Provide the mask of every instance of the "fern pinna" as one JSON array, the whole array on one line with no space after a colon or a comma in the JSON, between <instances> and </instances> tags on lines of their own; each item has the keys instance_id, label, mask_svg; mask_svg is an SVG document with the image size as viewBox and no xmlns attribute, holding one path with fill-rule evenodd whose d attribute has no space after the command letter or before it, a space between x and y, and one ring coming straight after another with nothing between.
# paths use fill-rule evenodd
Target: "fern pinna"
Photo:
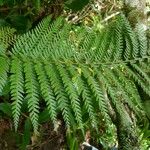
<instances>
[{"instance_id":1,"label":"fern pinna","mask_svg":"<svg viewBox=\"0 0 150 150\"><path fill-rule=\"evenodd\" d=\"M90 121L92 128L97 128L99 125L99 118L103 118L103 119L107 125L111 122L110 107L118 113L124 121L129 116L126 106L138 117L145 114L142 109L142 104L140 96L138 92L137 85L141 87L146 94L150 96L150 79L149 72L150 66L148 65L150 61L149 50L146 35L147 34L138 27L133 31L127 19L122 15L121 15L100 33L93 31L82 29L80 34L78 35L74 29L61 18L52 23L50 17L48 17L41 22L36 28L21 36L17 39L13 47L9 53L4 53L4 49L0 51L0 60L1 64L0 71L0 91L1 93L8 80L10 83L10 90L12 102L12 112L14 120L15 129L17 130L22 106L25 100L27 102L29 115L35 132L38 132L38 120L40 109L40 104L43 99L44 100L51 119L55 125L58 114L62 113L63 118L68 128L72 128L74 124L78 125L81 129L85 129L85 117L89 116ZM14 32L7 29L6 32ZM6 34L8 37L12 34Z\"/></svg>"}]
</instances>

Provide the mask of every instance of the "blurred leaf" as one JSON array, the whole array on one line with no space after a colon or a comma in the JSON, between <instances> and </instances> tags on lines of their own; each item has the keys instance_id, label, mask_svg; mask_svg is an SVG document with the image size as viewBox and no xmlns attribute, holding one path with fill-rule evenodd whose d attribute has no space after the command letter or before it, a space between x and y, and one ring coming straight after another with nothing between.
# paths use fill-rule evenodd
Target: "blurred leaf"
<instances>
[{"instance_id":1,"label":"blurred leaf","mask_svg":"<svg viewBox=\"0 0 150 150\"><path fill-rule=\"evenodd\" d=\"M79 147L77 137L70 131L68 131L66 136L67 138L67 142L69 146L69 149L72 150L77 150Z\"/></svg>"},{"instance_id":2,"label":"blurred leaf","mask_svg":"<svg viewBox=\"0 0 150 150\"><path fill-rule=\"evenodd\" d=\"M147 130L144 134L144 138L150 138L150 130Z\"/></svg>"},{"instance_id":3,"label":"blurred leaf","mask_svg":"<svg viewBox=\"0 0 150 150\"><path fill-rule=\"evenodd\" d=\"M42 123L49 120L50 119L49 114L47 109L44 110L44 111L39 114L39 123Z\"/></svg>"},{"instance_id":4,"label":"blurred leaf","mask_svg":"<svg viewBox=\"0 0 150 150\"><path fill-rule=\"evenodd\" d=\"M40 10L41 2L41 0L34 0L34 2L35 8L37 12Z\"/></svg>"},{"instance_id":5,"label":"blurred leaf","mask_svg":"<svg viewBox=\"0 0 150 150\"><path fill-rule=\"evenodd\" d=\"M9 25L8 22L5 21L7 20L1 19L0 20L0 27L8 26Z\"/></svg>"},{"instance_id":6,"label":"blurred leaf","mask_svg":"<svg viewBox=\"0 0 150 150\"><path fill-rule=\"evenodd\" d=\"M150 100L148 100L144 102L144 107L147 115L150 120Z\"/></svg>"},{"instance_id":7,"label":"blurred leaf","mask_svg":"<svg viewBox=\"0 0 150 150\"><path fill-rule=\"evenodd\" d=\"M31 137L30 139L32 132L31 134L31 129L32 127L30 119L27 119L25 122L24 131L22 139L22 143L20 147L21 150L26 150L27 145L29 145L30 141Z\"/></svg>"},{"instance_id":8,"label":"blurred leaf","mask_svg":"<svg viewBox=\"0 0 150 150\"><path fill-rule=\"evenodd\" d=\"M12 26L13 27L17 29L18 31L22 33L27 31L32 27L32 23L29 19L29 18L22 15L11 15L13 16L9 16L7 20Z\"/></svg>"},{"instance_id":9,"label":"blurred leaf","mask_svg":"<svg viewBox=\"0 0 150 150\"><path fill-rule=\"evenodd\" d=\"M1 42L0 45L0 52L2 55L5 51L5 48L3 44ZM4 94L1 92L0 95L1 96Z\"/></svg>"},{"instance_id":10,"label":"blurred leaf","mask_svg":"<svg viewBox=\"0 0 150 150\"><path fill-rule=\"evenodd\" d=\"M150 138L150 131L149 126L150 128L150 123L147 121L149 120L145 121L144 126L143 130L142 128L142 133L144 138Z\"/></svg>"},{"instance_id":11,"label":"blurred leaf","mask_svg":"<svg viewBox=\"0 0 150 150\"><path fill-rule=\"evenodd\" d=\"M11 105L8 103L0 103L0 111L2 111L2 112L10 117L12 116Z\"/></svg>"},{"instance_id":12,"label":"blurred leaf","mask_svg":"<svg viewBox=\"0 0 150 150\"><path fill-rule=\"evenodd\" d=\"M74 11L78 11L82 9L83 9L84 6L88 4L90 0L66 0L66 2L65 3L68 8L73 10Z\"/></svg>"},{"instance_id":13,"label":"blurred leaf","mask_svg":"<svg viewBox=\"0 0 150 150\"><path fill-rule=\"evenodd\" d=\"M9 98L10 86L9 82L7 82L3 89L2 94L1 92L0 96L5 96L6 99ZM3 51L1 49L5 48L2 46L4 45L0 45L0 51Z\"/></svg>"},{"instance_id":14,"label":"blurred leaf","mask_svg":"<svg viewBox=\"0 0 150 150\"><path fill-rule=\"evenodd\" d=\"M1 7L4 3L4 0L0 0L0 5Z\"/></svg>"},{"instance_id":15,"label":"blurred leaf","mask_svg":"<svg viewBox=\"0 0 150 150\"><path fill-rule=\"evenodd\" d=\"M5 0L5 4L9 5L7 6L11 6L15 5L15 0Z\"/></svg>"}]
</instances>

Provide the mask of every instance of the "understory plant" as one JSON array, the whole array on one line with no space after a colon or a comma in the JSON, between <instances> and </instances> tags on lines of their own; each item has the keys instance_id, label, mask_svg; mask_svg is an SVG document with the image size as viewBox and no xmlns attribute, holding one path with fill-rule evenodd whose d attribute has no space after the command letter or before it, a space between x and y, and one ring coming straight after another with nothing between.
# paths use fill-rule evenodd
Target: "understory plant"
<instances>
[{"instance_id":1,"label":"understory plant","mask_svg":"<svg viewBox=\"0 0 150 150\"><path fill-rule=\"evenodd\" d=\"M54 23L48 15L41 23L32 30L20 36L13 36L15 31L13 28L0 28L0 94L3 95L3 90L6 85L10 86L9 91L11 98L12 114L16 132L19 124L19 119L22 114L22 106L27 105L27 113L32 123L34 133L37 134L39 127L39 115L40 111L47 110L50 118L54 125L57 125L57 116L61 114L68 130L72 130L76 126L84 133L86 129L91 128L99 132L102 120L106 130L110 124L116 125L119 145L119 148L123 150L132 150L139 147L138 135L136 131L137 125L137 120L145 119L145 113L142 104L142 99L138 90L141 88L146 95L150 96L150 51L145 31L138 24L134 31L125 16L121 14L117 17L107 26L100 32L90 30L82 27L78 30L73 26L65 22L63 18L58 18Z\"/></svg>"}]
</instances>

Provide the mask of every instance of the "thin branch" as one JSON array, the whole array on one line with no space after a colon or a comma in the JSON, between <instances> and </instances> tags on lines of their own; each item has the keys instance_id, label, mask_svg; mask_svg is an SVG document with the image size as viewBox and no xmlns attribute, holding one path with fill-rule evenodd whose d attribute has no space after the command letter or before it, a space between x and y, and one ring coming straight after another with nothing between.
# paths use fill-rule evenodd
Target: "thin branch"
<instances>
[{"instance_id":1,"label":"thin branch","mask_svg":"<svg viewBox=\"0 0 150 150\"><path fill-rule=\"evenodd\" d=\"M116 12L107 17L103 20L100 22L102 23L106 22L112 18L120 14L120 12Z\"/></svg>"}]
</instances>

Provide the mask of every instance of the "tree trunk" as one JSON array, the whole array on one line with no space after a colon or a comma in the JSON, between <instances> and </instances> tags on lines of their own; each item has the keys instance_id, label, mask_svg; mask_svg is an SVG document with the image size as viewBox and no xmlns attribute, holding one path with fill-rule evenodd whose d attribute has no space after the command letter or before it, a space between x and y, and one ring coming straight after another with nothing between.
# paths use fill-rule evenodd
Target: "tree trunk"
<instances>
[{"instance_id":1,"label":"tree trunk","mask_svg":"<svg viewBox=\"0 0 150 150\"><path fill-rule=\"evenodd\" d=\"M119 112L118 113L116 109L116 119L115 123L117 131L118 147L119 150L137 150L141 149L138 147L140 146L137 134L137 130L136 125L135 117L130 109L125 105L124 104L125 108L122 112L124 114L122 118L122 116Z\"/></svg>"},{"instance_id":2,"label":"tree trunk","mask_svg":"<svg viewBox=\"0 0 150 150\"><path fill-rule=\"evenodd\" d=\"M132 124L127 125L127 123L125 124L119 119L116 125L117 129L118 146L118 149L121 150L139 150L139 143L137 133L136 134L136 130L133 126L132 128Z\"/></svg>"}]
</instances>

